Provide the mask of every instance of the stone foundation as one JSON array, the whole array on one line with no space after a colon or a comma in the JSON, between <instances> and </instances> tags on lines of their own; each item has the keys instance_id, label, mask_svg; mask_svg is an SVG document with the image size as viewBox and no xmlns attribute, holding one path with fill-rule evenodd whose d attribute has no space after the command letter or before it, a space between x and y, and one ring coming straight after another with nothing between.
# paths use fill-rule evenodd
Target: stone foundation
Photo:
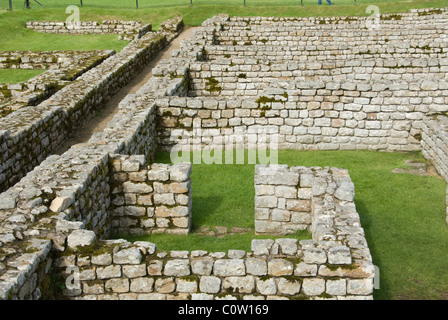
<instances>
[{"instance_id":1,"label":"stone foundation","mask_svg":"<svg viewBox=\"0 0 448 320\"><path fill-rule=\"evenodd\" d=\"M48 21L29 21L25 24L27 28L39 32L61 34L119 34L119 40L131 41L140 38L152 30L151 24L144 24L140 22L134 21L105 20L101 22L95 21L81 21L77 24L67 24L66 22Z\"/></svg>"}]
</instances>

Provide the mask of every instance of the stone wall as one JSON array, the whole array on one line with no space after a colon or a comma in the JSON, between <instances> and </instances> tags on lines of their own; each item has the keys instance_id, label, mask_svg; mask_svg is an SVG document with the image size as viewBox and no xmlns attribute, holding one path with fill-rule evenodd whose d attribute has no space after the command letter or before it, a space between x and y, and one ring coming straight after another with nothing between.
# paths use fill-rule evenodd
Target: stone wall
<instances>
[{"instance_id":1,"label":"stone wall","mask_svg":"<svg viewBox=\"0 0 448 320\"><path fill-rule=\"evenodd\" d=\"M101 22L95 21L81 21L77 24L73 23L60 22L56 21L29 21L25 24L27 28L38 32L62 34L118 34L120 40L131 41L140 38L152 30L151 24L144 24L140 22L133 21L109 20L105 20Z\"/></svg>"},{"instance_id":2,"label":"stone wall","mask_svg":"<svg viewBox=\"0 0 448 320\"><path fill-rule=\"evenodd\" d=\"M274 240L252 240L251 251L233 250L226 252L209 252L197 250L164 252L157 250L156 245L143 241L132 243L122 240L95 241L95 234L75 231L68 238L68 249L63 256L56 260L60 271L67 279L75 267L80 272L77 286L63 292L65 296L75 299L101 300L106 299L193 300L241 300L354 299L372 299L374 268L353 201L354 189L347 171L334 168L289 168L285 166L271 166L259 165L256 169L259 174L255 178L256 188L263 179L285 182L279 172L302 170L308 172L292 177L295 183L302 179L309 184L312 195L310 218L313 240L298 241L290 238L281 238ZM81 245L92 249L87 252Z\"/></svg>"},{"instance_id":3,"label":"stone wall","mask_svg":"<svg viewBox=\"0 0 448 320\"><path fill-rule=\"evenodd\" d=\"M448 128L448 122L446 117L446 113L438 113L440 114L435 114L425 117L423 124L421 138L421 143L422 153L425 158L429 160L446 182L448 182L448 136L447 132ZM447 199L446 197L447 215L446 221L448 225L448 186L447 189Z\"/></svg>"},{"instance_id":4,"label":"stone wall","mask_svg":"<svg viewBox=\"0 0 448 320\"><path fill-rule=\"evenodd\" d=\"M225 15L204 21L203 28L182 44L172 58L161 62L153 71L153 77L135 94L128 95L119 105L119 111L103 132L94 134L87 144L73 147L61 156L49 157L12 187L0 195L0 298L5 299L40 298L48 294L48 283L55 275L64 274L64 280L70 278L70 267L79 267L81 287L61 293L68 298L83 299L279 299L302 298L371 299L375 272L363 230L353 201L354 189L347 171L334 168L317 168L257 167L258 175L281 169L300 172L294 186L299 186L296 199L295 191L262 179L257 181L258 192L271 192L268 204L276 203L276 210L261 210L261 194L257 193L257 225L276 230L276 219L294 216L294 224L300 211L305 222L286 227L294 230L306 228L311 231L313 239L299 242L289 239L253 240L251 251L231 250L217 253L200 251L176 252L158 252L154 244L143 242L133 244L120 240L103 240L113 231L111 210L128 210L138 198L136 193L119 187L138 178L155 185L149 174L156 166L158 174L165 170L163 165L153 164L147 169L144 157L150 163L157 147L176 147L175 135L198 125L218 136L233 123L242 134L249 128L273 126L286 137L291 134L289 129L302 126L293 119L307 122L318 138L309 143L309 148L333 149L329 119L344 120L342 129L366 129L368 139L372 130L382 130L387 144L395 129L404 146L398 150L417 150L425 113L444 111L446 92L443 53L434 51L425 64L416 66L419 76L427 71L442 74L441 78L419 82L411 79L409 87L403 89L397 70L402 69L403 75L411 69L391 67L385 88L376 91L371 88L384 84L375 76L366 82L358 71L356 80L341 76L346 65L338 67L331 82L322 74L321 82L314 78L306 89L303 81L281 81L281 70L271 70L274 80L262 89L259 103L247 95L231 99L212 96L184 97L195 92L195 86L203 82L217 89L220 85L202 74L196 77L195 72L229 72L222 69L206 70L211 66L219 65L216 51L214 61L206 61L212 50L206 46L215 46L230 19ZM66 111L80 106L69 105L68 100L59 100L60 104L42 103L34 109L34 117L20 109L17 115L37 127L64 119ZM341 149L375 148L357 136L352 141L339 141ZM28 145L7 130L1 134L0 146ZM383 98L397 98L388 102L397 109L382 109L384 100L376 102L372 111L367 110L372 102L372 91L385 94ZM339 91L343 99L326 111L326 91ZM138 166L128 173L123 166L130 155L137 155ZM131 43L133 50L144 50L149 44L142 42L147 35ZM23 132L22 124L7 116L4 124ZM429 13L420 17L427 28L433 28L430 17L438 14ZM88 72L77 79L88 79L98 84L97 74ZM301 149L300 132L290 144ZM70 124L76 123L83 116L70 113ZM310 185L301 175L313 172ZM13 159L1 169L19 165ZM343 118L342 112L353 111L349 119ZM349 120L356 120L358 127L351 128ZM422 10L410 14L417 19ZM158 198L171 201L170 191L167 196ZM150 206L148 201L144 206L147 215ZM300 199L307 208L298 208ZM103 69L97 69L100 74L109 74ZM357 110L342 110L349 105ZM30 140L37 135L31 129ZM107 59L101 66L110 67ZM401 101L400 89L406 100ZM127 60L123 53L119 61ZM409 121L396 124L396 120ZM150 201L155 204L154 193ZM416 110L423 103L423 110ZM395 42L404 41L398 37Z\"/></svg>"},{"instance_id":5,"label":"stone wall","mask_svg":"<svg viewBox=\"0 0 448 320\"><path fill-rule=\"evenodd\" d=\"M28 106L35 106L69 84L84 73L98 65L116 53L112 50L95 50L93 51L60 51L40 52L22 51L0 52L0 60L4 61L0 64L0 68L27 69L48 69L48 70L24 82L9 84L0 84L0 119L19 109Z\"/></svg>"},{"instance_id":6,"label":"stone wall","mask_svg":"<svg viewBox=\"0 0 448 320\"><path fill-rule=\"evenodd\" d=\"M187 92L185 85L185 77L172 79L168 76L151 78L136 94L130 95L120 103L118 112L103 133L95 134L87 144L74 146L62 155L48 157L11 188L0 194L0 299L47 299L53 296L54 283L49 284L54 276L54 255L65 250L67 238L73 230L93 230L98 237L108 237L110 233L109 212L111 197L111 182L112 155L120 154L142 154L147 156L149 162L152 158L155 150L154 138L156 110L152 98L169 94L182 94ZM134 54L149 48L154 49L155 44L134 42ZM163 41L165 33L155 38ZM103 68L110 68L110 64L117 61L111 61ZM98 73L106 74L102 68ZM44 120L49 114L43 114ZM4 136L10 134L3 131ZM3 145L11 145L5 141ZM63 113L58 116L63 119ZM132 50L127 48L128 54Z\"/></svg>"},{"instance_id":7,"label":"stone wall","mask_svg":"<svg viewBox=\"0 0 448 320\"><path fill-rule=\"evenodd\" d=\"M50 97L36 106L22 108L0 119L0 155L0 182L4 191L11 186L49 155L64 141L71 132L82 125L89 116L106 104L109 99L123 86L167 44L165 32L159 33L149 33L137 40L133 41L119 53L107 59L97 67L85 73Z\"/></svg>"},{"instance_id":8,"label":"stone wall","mask_svg":"<svg viewBox=\"0 0 448 320\"><path fill-rule=\"evenodd\" d=\"M111 191L111 203L110 210L111 218L110 225L112 234L144 234L159 233L188 234L191 224L192 205L191 192L191 164L187 163L172 165L174 166L154 163L149 166L145 166L146 161L143 156L115 156L112 161L112 178L111 183L114 187Z\"/></svg>"},{"instance_id":9,"label":"stone wall","mask_svg":"<svg viewBox=\"0 0 448 320\"><path fill-rule=\"evenodd\" d=\"M301 230L308 229L311 224L312 211L311 208L313 171L307 168L280 166L261 166L257 165L255 169L255 232L259 234L289 234Z\"/></svg>"}]
</instances>

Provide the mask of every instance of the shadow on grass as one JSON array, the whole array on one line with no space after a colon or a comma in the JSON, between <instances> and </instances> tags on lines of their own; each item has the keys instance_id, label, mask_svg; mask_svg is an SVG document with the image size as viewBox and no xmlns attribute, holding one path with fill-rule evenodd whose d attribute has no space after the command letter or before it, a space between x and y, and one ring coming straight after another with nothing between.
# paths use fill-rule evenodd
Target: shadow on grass
<instances>
[{"instance_id":1,"label":"shadow on grass","mask_svg":"<svg viewBox=\"0 0 448 320\"><path fill-rule=\"evenodd\" d=\"M202 226L217 226L212 222L215 222L218 217L216 216L216 212L224 200L223 196L218 195L208 196L195 196L193 192L192 201L192 219L191 232L196 232Z\"/></svg>"},{"instance_id":2,"label":"shadow on grass","mask_svg":"<svg viewBox=\"0 0 448 320\"><path fill-rule=\"evenodd\" d=\"M377 272L375 281L380 281L375 285L379 285L379 289L374 289L374 300L388 300L392 299L392 295L388 291L390 284L388 277L381 274L382 266L382 262L381 255L375 243L372 228L372 220L368 207L363 200L355 199L356 209L360 217L361 225L365 232L365 237L372 257L373 263L377 268L379 275Z\"/></svg>"}]
</instances>

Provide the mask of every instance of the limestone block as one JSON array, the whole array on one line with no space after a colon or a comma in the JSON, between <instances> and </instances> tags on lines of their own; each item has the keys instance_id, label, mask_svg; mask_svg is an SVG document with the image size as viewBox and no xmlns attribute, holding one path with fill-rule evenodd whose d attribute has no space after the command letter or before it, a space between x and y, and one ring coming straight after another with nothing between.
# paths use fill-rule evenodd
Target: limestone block
<instances>
[{"instance_id":1,"label":"limestone block","mask_svg":"<svg viewBox=\"0 0 448 320\"><path fill-rule=\"evenodd\" d=\"M347 280L345 279L336 279L338 280L329 279L326 283L326 293L331 295L338 296L345 296L347 292Z\"/></svg>"},{"instance_id":2,"label":"limestone block","mask_svg":"<svg viewBox=\"0 0 448 320\"><path fill-rule=\"evenodd\" d=\"M130 290L131 292L138 293L149 293L153 291L154 282L154 278L145 277L141 277L139 278L131 279Z\"/></svg>"},{"instance_id":3,"label":"limestone block","mask_svg":"<svg viewBox=\"0 0 448 320\"><path fill-rule=\"evenodd\" d=\"M70 248L75 249L78 247L83 247L90 246L94 243L96 239L96 234L92 231L88 230L84 230L80 229L82 230L76 230L71 233L68 237L67 240L67 244Z\"/></svg>"},{"instance_id":4,"label":"limestone block","mask_svg":"<svg viewBox=\"0 0 448 320\"><path fill-rule=\"evenodd\" d=\"M272 247L274 243L274 240L268 239L253 239L251 243L251 251L252 249L254 255L269 255Z\"/></svg>"},{"instance_id":5,"label":"limestone block","mask_svg":"<svg viewBox=\"0 0 448 320\"><path fill-rule=\"evenodd\" d=\"M305 278L303 281L302 285L303 291L306 295L312 296L316 296L321 294L324 293L326 288L324 279L314 278Z\"/></svg>"},{"instance_id":6,"label":"limestone block","mask_svg":"<svg viewBox=\"0 0 448 320\"><path fill-rule=\"evenodd\" d=\"M293 263L289 261L284 259L273 259L268 262L268 274L272 276L279 276L292 275L294 271Z\"/></svg>"},{"instance_id":7,"label":"limestone block","mask_svg":"<svg viewBox=\"0 0 448 320\"><path fill-rule=\"evenodd\" d=\"M350 264L352 263L352 259L351 255L350 250L348 247L344 246L336 246L338 247L333 247L328 250L328 263L338 265L346 264Z\"/></svg>"},{"instance_id":8,"label":"limestone block","mask_svg":"<svg viewBox=\"0 0 448 320\"><path fill-rule=\"evenodd\" d=\"M232 276L245 275L246 273L244 261L243 259L217 259L215 262L213 269L213 274L217 276Z\"/></svg>"},{"instance_id":9,"label":"limestone block","mask_svg":"<svg viewBox=\"0 0 448 320\"><path fill-rule=\"evenodd\" d=\"M277 292L277 287L276 283L275 278L256 278L256 291L261 294L264 295L275 295Z\"/></svg>"},{"instance_id":10,"label":"limestone block","mask_svg":"<svg viewBox=\"0 0 448 320\"><path fill-rule=\"evenodd\" d=\"M199 287L200 291L206 293L216 293L220 292L221 288L221 280L219 277L211 276L201 276L200 278Z\"/></svg>"},{"instance_id":11,"label":"limestone block","mask_svg":"<svg viewBox=\"0 0 448 320\"><path fill-rule=\"evenodd\" d=\"M211 275L213 268L214 263L214 259L210 257L200 257L196 258L191 259L191 266L192 272L193 274L202 275Z\"/></svg>"},{"instance_id":12,"label":"limestone block","mask_svg":"<svg viewBox=\"0 0 448 320\"><path fill-rule=\"evenodd\" d=\"M165 264L164 271L164 275L169 276L185 276L190 275L190 268L189 261L186 259L172 259L174 260L170 260Z\"/></svg>"},{"instance_id":13,"label":"limestone block","mask_svg":"<svg viewBox=\"0 0 448 320\"><path fill-rule=\"evenodd\" d=\"M154 288L158 293L170 293L174 291L176 287L176 285L174 279L175 278L170 277L168 278L159 278L155 281Z\"/></svg>"},{"instance_id":14,"label":"limestone block","mask_svg":"<svg viewBox=\"0 0 448 320\"><path fill-rule=\"evenodd\" d=\"M312 264L323 264L327 262L327 256L324 249L319 248L315 248L309 247L307 248L303 248L303 254L304 252L303 260L305 263Z\"/></svg>"},{"instance_id":15,"label":"limestone block","mask_svg":"<svg viewBox=\"0 0 448 320\"><path fill-rule=\"evenodd\" d=\"M258 276L262 276L267 275L267 271L268 271L267 267L267 263L265 259L261 258L248 258L245 260L246 268L246 272L249 274Z\"/></svg>"},{"instance_id":16,"label":"limestone block","mask_svg":"<svg viewBox=\"0 0 448 320\"><path fill-rule=\"evenodd\" d=\"M124 249L117 252L113 254L113 262L117 264L140 264L142 259L142 255L139 249L137 248L130 248L128 249Z\"/></svg>"},{"instance_id":17,"label":"limestone block","mask_svg":"<svg viewBox=\"0 0 448 320\"><path fill-rule=\"evenodd\" d=\"M251 293L254 291L255 287L255 278L252 276L245 276L243 277L226 277L222 282L222 286L223 290L229 290L232 292L247 293Z\"/></svg>"},{"instance_id":18,"label":"limestone block","mask_svg":"<svg viewBox=\"0 0 448 320\"><path fill-rule=\"evenodd\" d=\"M289 280L284 278L280 278L277 284L278 292L281 294L291 295L295 295L299 293L301 289L301 282L298 280Z\"/></svg>"}]
</instances>

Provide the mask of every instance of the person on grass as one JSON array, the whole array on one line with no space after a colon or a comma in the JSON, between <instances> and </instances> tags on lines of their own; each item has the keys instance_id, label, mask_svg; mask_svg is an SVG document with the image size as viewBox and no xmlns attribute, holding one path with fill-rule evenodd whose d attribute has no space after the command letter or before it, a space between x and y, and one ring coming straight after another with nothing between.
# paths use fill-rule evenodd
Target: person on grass
<instances>
[{"instance_id":1,"label":"person on grass","mask_svg":"<svg viewBox=\"0 0 448 320\"><path fill-rule=\"evenodd\" d=\"M322 5L322 0L318 0L318 5ZM328 4L331 5L332 5L332 4L331 0L327 0Z\"/></svg>"}]
</instances>

